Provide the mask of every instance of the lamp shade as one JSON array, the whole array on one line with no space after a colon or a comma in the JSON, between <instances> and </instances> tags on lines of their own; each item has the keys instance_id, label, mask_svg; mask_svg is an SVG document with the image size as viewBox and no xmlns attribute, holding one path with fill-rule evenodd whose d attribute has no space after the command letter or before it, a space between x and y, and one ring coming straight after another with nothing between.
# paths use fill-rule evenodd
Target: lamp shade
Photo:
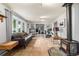
<instances>
[{"instance_id":1,"label":"lamp shade","mask_svg":"<svg viewBox=\"0 0 79 59\"><path fill-rule=\"evenodd\" d=\"M0 21L3 22L3 18L7 18L7 17L1 14L0 15Z\"/></svg>"}]
</instances>

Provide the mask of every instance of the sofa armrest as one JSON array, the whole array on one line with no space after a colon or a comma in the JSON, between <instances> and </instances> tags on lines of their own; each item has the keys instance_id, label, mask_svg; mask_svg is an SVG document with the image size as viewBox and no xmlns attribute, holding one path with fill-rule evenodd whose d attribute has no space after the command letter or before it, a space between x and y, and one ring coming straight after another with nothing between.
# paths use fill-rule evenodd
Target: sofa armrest
<instances>
[{"instance_id":1,"label":"sofa armrest","mask_svg":"<svg viewBox=\"0 0 79 59\"><path fill-rule=\"evenodd\" d=\"M25 41L33 36L31 35L33 34L29 34L29 35L25 37Z\"/></svg>"}]
</instances>

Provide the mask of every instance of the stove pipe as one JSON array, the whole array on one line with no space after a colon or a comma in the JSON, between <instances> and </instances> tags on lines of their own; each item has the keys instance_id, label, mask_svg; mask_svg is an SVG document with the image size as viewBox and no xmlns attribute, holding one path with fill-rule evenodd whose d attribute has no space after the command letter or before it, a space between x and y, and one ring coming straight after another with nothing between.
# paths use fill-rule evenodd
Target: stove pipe
<instances>
[{"instance_id":1,"label":"stove pipe","mask_svg":"<svg viewBox=\"0 0 79 59\"><path fill-rule=\"evenodd\" d=\"M66 7L66 14L67 26L67 39L70 41L72 41L72 3L66 3L62 6L65 7Z\"/></svg>"}]
</instances>

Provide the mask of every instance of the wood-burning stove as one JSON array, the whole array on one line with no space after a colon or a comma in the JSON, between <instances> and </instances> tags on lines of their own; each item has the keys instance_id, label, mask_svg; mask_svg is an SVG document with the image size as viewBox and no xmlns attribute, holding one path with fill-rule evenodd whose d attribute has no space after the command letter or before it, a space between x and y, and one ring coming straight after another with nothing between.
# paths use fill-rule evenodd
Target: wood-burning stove
<instances>
[{"instance_id":1,"label":"wood-burning stove","mask_svg":"<svg viewBox=\"0 0 79 59\"><path fill-rule=\"evenodd\" d=\"M77 46L78 42L74 40L70 41L66 39L61 39L60 48L61 49L68 55L74 56L72 55L77 55Z\"/></svg>"},{"instance_id":2,"label":"wood-burning stove","mask_svg":"<svg viewBox=\"0 0 79 59\"><path fill-rule=\"evenodd\" d=\"M66 14L67 26L67 39L61 39L61 44L60 49L61 49L66 53L68 54L66 55L76 55L77 53L77 41L74 41L72 38L72 3L66 3L62 6L65 7L66 7Z\"/></svg>"}]
</instances>

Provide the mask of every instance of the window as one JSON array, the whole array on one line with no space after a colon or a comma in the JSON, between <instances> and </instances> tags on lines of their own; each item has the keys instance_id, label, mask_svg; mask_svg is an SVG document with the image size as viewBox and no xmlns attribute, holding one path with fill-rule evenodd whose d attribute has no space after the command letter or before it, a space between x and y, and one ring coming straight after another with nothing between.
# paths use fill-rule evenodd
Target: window
<instances>
[{"instance_id":1,"label":"window","mask_svg":"<svg viewBox=\"0 0 79 59\"><path fill-rule=\"evenodd\" d=\"M23 22L22 25L22 32L25 32L25 26L24 28L25 24Z\"/></svg>"},{"instance_id":2,"label":"window","mask_svg":"<svg viewBox=\"0 0 79 59\"><path fill-rule=\"evenodd\" d=\"M21 21L18 21L18 32L21 32Z\"/></svg>"},{"instance_id":3,"label":"window","mask_svg":"<svg viewBox=\"0 0 79 59\"><path fill-rule=\"evenodd\" d=\"M13 19L12 25L14 26L12 26L13 32L16 32L16 19Z\"/></svg>"}]
</instances>

